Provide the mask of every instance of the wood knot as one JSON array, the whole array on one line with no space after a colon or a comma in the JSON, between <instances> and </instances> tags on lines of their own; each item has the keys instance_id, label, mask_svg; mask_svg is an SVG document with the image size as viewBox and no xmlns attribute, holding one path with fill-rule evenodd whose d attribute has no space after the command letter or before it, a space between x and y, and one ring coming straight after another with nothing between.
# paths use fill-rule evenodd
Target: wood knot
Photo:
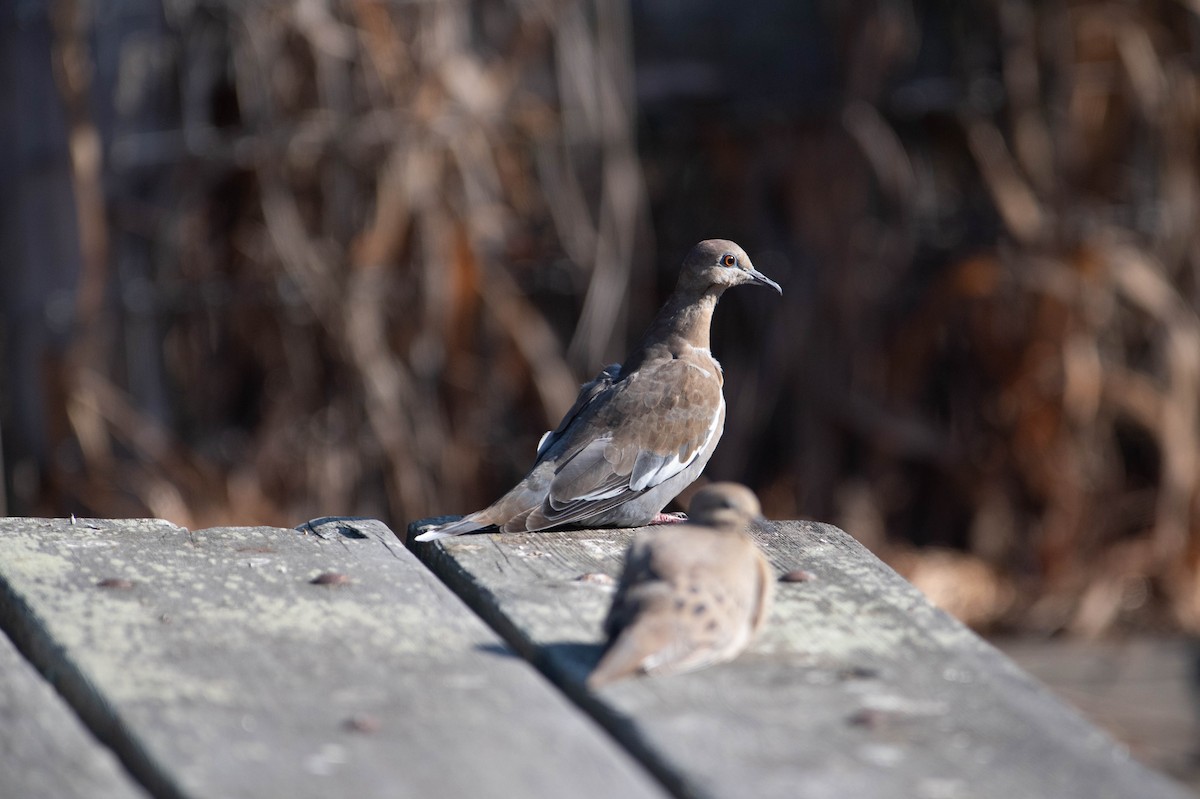
<instances>
[{"instance_id":1,"label":"wood knot","mask_svg":"<svg viewBox=\"0 0 1200 799\"><path fill-rule=\"evenodd\" d=\"M324 572L309 580L310 584L331 586L344 585L350 583L350 579L346 574L335 572Z\"/></svg>"},{"instance_id":2,"label":"wood knot","mask_svg":"<svg viewBox=\"0 0 1200 799\"><path fill-rule=\"evenodd\" d=\"M808 582L816 579L815 575L808 571L801 569L796 569L787 572L780 576L779 581L785 583L799 583Z\"/></svg>"},{"instance_id":3,"label":"wood knot","mask_svg":"<svg viewBox=\"0 0 1200 799\"><path fill-rule=\"evenodd\" d=\"M124 578L110 577L99 580L95 585L100 588L114 590L127 590L132 589L135 585L134 581Z\"/></svg>"}]
</instances>

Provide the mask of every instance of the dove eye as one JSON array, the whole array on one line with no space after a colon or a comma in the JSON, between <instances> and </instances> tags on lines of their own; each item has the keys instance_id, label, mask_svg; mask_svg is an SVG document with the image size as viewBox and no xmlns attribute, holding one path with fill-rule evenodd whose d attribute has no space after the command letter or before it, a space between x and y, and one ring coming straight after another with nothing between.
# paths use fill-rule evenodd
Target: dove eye
<instances>
[{"instance_id":1,"label":"dove eye","mask_svg":"<svg viewBox=\"0 0 1200 799\"><path fill-rule=\"evenodd\" d=\"M722 259L722 264L727 267L735 267L737 264L737 260L735 256L731 254L725 254Z\"/></svg>"}]
</instances>

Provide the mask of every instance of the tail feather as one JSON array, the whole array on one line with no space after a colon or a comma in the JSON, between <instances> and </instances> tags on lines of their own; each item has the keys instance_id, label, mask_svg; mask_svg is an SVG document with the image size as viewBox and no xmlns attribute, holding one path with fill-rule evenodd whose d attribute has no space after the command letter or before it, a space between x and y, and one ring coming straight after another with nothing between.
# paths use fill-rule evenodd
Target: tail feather
<instances>
[{"instance_id":1,"label":"tail feather","mask_svg":"<svg viewBox=\"0 0 1200 799\"><path fill-rule=\"evenodd\" d=\"M542 528L529 526L527 520L532 511L541 505L547 493L549 481L553 475L553 463L546 462L539 465L524 479L488 508L468 515L459 520L429 528L416 537L415 541L426 542L442 539L480 530L495 525L505 532L524 532Z\"/></svg>"},{"instance_id":2,"label":"tail feather","mask_svg":"<svg viewBox=\"0 0 1200 799\"><path fill-rule=\"evenodd\" d=\"M641 613L617 633L587 680L587 685L593 689L609 683L639 674L662 676L681 674L704 668L731 659L745 647L714 646L712 641L699 640L688 634L686 622L681 624L671 611L660 610Z\"/></svg>"},{"instance_id":3,"label":"tail feather","mask_svg":"<svg viewBox=\"0 0 1200 799\"><path fill-rule=\"evenodd\" d=\"M628 629L615 640L609 646L586 680L587 686L593 690L609 683L629 677L641 671L645 655L635 638Z\"/></svg>"},{"instance_id":4,"label":"tail feather","mask_svg":"<svg viewBox=\"0 0 1200 799\"><path fill-rule=\"evenodd\" d=\"M587 679L587 685L593 689L612 682L643 673L672 673L673 662L681 655L678 632L670 618L661 618L652 612L634 620L618 632Z\"/></svg>"},{"instance_id":5,"label":"tail feather","mask_svg":"<svg viewBox=\"0 0 1200 799\"><path fill-rule=\"evenodd\" d=\"M473 514L456 521L429 528L415 537L414 541L423 542L428 542L461 535L488 527L491 523L479 519L477 514Z\"/></svg>"}]
</instances>

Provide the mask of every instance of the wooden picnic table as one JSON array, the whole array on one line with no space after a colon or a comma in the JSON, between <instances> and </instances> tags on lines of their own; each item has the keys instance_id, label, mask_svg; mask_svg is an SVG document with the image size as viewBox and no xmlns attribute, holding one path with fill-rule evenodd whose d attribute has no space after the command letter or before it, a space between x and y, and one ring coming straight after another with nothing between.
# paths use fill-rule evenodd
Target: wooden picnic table
<instances>
[{"instance_id":1,"label":"wooden picnic table","mask_svg":"<svg viewBox=\"0 0 1200 799\"><path fill-rule=\"evenodd\" d=\"M779 572L804 569L812 579L780 584L770 624L747 653L732 663L677 677L628 680L589 693L582 682L600 652L600 626L631 531L595 530L514 535L479 534L407 548L382 522L364 519L320 519L294 530L263 527L186 530L160 520L0 519L0 675L0 797L671 797L1087 797L1187 797L1183 788L1143 766L970 631L928 604L913 588L836 527L802 522L772 522L757 535Z\"/></svg>"}]
</instances>

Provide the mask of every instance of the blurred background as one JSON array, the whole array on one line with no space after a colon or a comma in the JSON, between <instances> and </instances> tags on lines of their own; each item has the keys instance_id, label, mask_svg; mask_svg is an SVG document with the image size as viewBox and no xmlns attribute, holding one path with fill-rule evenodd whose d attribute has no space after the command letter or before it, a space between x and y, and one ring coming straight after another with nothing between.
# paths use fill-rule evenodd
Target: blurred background
<instances>
[{"instance_id":1,"label":"blurred background","mask_svg":"<svg viewBox=\"0 0 1200 799\"><path fill-rule=\"evenodd\" d=\"M727 431L705 477L748 482L773 518L814 518L843 526L955 615L984 632L1025 636L1010 648L1034 668L1029 641L1070 639L1079 659L1050 669L1112 681L1150 639L1143 681L1175 686L1156 729L1172 724L1167 766L1179 774L1197 766L1192 635L1200 628L1200 9L1198 0L936 0L681 2L578 0L16 0L0 5L0 432L6 514L160 517L188 526L288 524L331 513L378 516L401 530L410 519L482 508L528 469L538 438L569 406L579 383L624 354L669 291L684 253L701 238L734 238L785 292L731 291L716 315L713 348L726 367Z\"/></svg>"}]
</instances>

